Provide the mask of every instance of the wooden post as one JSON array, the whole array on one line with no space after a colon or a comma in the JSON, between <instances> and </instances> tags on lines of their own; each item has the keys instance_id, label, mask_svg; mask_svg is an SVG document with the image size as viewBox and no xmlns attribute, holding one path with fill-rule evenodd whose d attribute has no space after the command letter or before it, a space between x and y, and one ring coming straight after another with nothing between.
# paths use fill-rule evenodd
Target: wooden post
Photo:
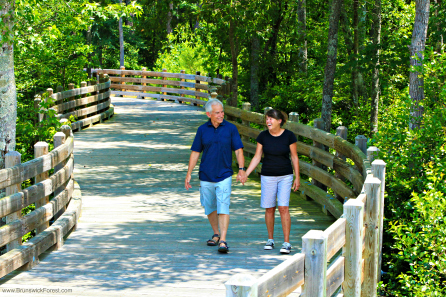
<instances>
[{"instance_id":1,"label":"wooden post","mask_svg":"<svg viewBox=\"0 0 446 297\"><path fill-rule=\"evenodd\" d=\"M288 120L294 122L299 123L299 113L295 112L290 112L289 115ZM296 135L297 140L299 140L298 135Z\"/></svg>"},{"instance_id":2,"label":"wooden post","mask_svg":"<svg viewBox=\"0 0 446 297\"><path fill-rule=\"evenodd\" d=\"M37 142L34 146L34 157L37 158L42 156L48 154L49 150L48 147L48 143L44 142ZM47 204L49 201L49 196L47 196L37 201L36 200L35 207L36 209ZM48 178L48 172L44 172L35 176L35 184L36 184ZM45 222L41 225L37 226L36 230L37 234L41 233L43 231L47 228L49 227L49 221Z\"/></svg>"},{"instance_id":3,"label":"wooden post","mask_svg":"<svg viewBox=\"0 0 446 297\"><path fill-rule=\"evenodd\" d=\"M125 70L125 67L124 66L120 66L120 70L123 71ZM121 71L121 78L125 78L125 73L124 75ZM121 85L125 85L125 82L123 81L121 81ZM122 87L121 91L123 92L125 91L124 87ZM125 95L120 96L123 97L125 97Z\"/></svg>"},{"instance_id":4,"label":"wooden post","mask_svg":"<svg viewBox=\"0 0 446 297\"><path fill-rule=\"evenodd\" d=\"M69 83L68 86L68 90L73 90L75 86L74 87L74 83ZM75 96L71 97L70 97L64 100L64 102L68 102L75 99ZM71 112L75 110L75 108L71 108L66 111ZM59 113L63 114L65 111L64 109L63 111L59 111Z\"/></svg>"},{"instance_id":5,"label":"wooden post","mask_svg":"<svg viewBox=\"0 0 446 297\"><path fill-rule=\"evenodd\" d=\"M379 240L378 263L378 283L381 279L382 256L383 233L383 228L384 206L384 199L385 185L386 163L382 160L374 160L372 163L372 171L373 175L381 181L380 196L379 225Z\"/></svg>"},{"instance_id":6,"label":"wooden post","mask_svg":"<svg viewBox=\"0 0 446 297\"><path fill-rule=\"evenodd\" d=\"M370 146L372 147L367 148L367 159L372 163L378 156L380 150L376 147L374 146Z\"/></svg>"},{"instance_id":7,"label":"wooden post","mask_svg":"<svg viewBox=\"0 0 446 297\"><path fill-rule=\"evenodd\" d=\"M10 168L21 164L21 154L15 151L11 151L5 154L5 168ZM19 183L6 187L5 192L6 196L9 196L13 194L17 193L21 191L21 184ZM7 244L7 251L11 251L13 249L17 248L22 245L22 237L20 236L16 239ZM21 210L10 214L6 216L6 224L7 224L22 217Z\"/></svg>"},{"instance_id":8,"label":"wooden post","mask_svg":"<svg viewBox=\"0 0 446 297\"><path fill-rule=\"evenodd\" d=\"M200 71L196 71L196 75L198 76L202 73ZM200 80L196 80L195 82L196 84L200 84ZM197 96L194 97L198 100L200 98ZM199 91L199 89L195 88L195 91ZM196 106L198 105L194 103L194 106Z\"/></svg>"},{"instance_id":9,"label":"wooden post","mask_svg":"<svg viewBox=\"0 0 446 297\"><path fill-rule=\"evenodd\" d=\"M148 68L144 67L142 69L143 72L147 71L147 69ZM142 75L142 78L143 80L147 78L147 77L146 75ZM144 82L141 84L144 86L148 85ZM145 99L145 97L143 96L141 96L141 99ZM144 93L147 91L143 90L142 93Z\"/></svg>"},{"instance_id":10,"label":"wooden post","mask_svg":"<svg viewBox=\"0 0 446 297\"><path fill-rule=\"evenodd\" d=\"M314 127L323 130L324 128L324 123L322 119L318 118L314 120ZM314 185L320 188L326 192L327 188L325 185L314 179L312 181L313 185ZM325 150L324 145L320 143L313 140L313 146L322 150ZM320 163L313 159L312 164L317 167L322 168L320 169L326 170L326 167L324 166ZM327 214L327 212L325 207L323 204L322 208L323 212Z\"/></svg>"},{"instance_id":11,"label":"wooden post","mask_svg":"<svg viewBox=\"0 0 446 297\"><path fill-rule=\"evenodd\" d=\"M355 145L359 147L363 153L367 156L367 139L366 137L362 135L359 135L355 137Z\"/></svg>"},{"instance_id":12,"label":"wooden post","mask_svg":"<svg viewBox=\"0 0 446 297\"><path fill-rule=\"evenodd\" d=\"M242 103L242 109L247 111L251 111L251 103L247 102L243 102L245 103ZM244 136L241 136L242 141L246 143L249 143L250 139L250 137L248 136L242 135ZM242 125L244 125L248 127L250 127L250 122L245 120L242 120ZM244 154L248 157L251 157L251 154L245 151L244 150Z\"/></svg>"},{"instance_id":13,"label":"wooden post","mask_svg":"<svg viewBox=\"0 0 446 297\"><path fill-rule=\"evenodd\" d=\"M361 278L362 268L362 253L363 247L362 243L363 233L364 203L357 199L349 199L344 205L344 217L346 220L346 242L344 247L345 267L343 287L345 297L361 297L361 284L362 276Z\"/></svg>"},{"instance_id":14,"label":"wooden post","mask_svg":"<svg viewBox=\"0 0 446 297\"><path fill-rule=\"evenodd\" d=\"M230 79L228 76L225 76L225 82L224 91L224 95L227 99L228 95L230 98L230 82L231 84Z\"/></svg>"},{"instance_id":15,"label":"wooden post","mask_svg":"<svg viewBox=\"0 0 446 297\"><path fill-rule=\"evenodd\" d=\"M164 67L162 70L163 73L166 73L167 71L166 67L165 69ZM162 80L167 80L167 77L163 77ZM167 92L162 92L163 95L167 95ZM166 99L161 99L161 101L169 101ZM163 88L167 88L167 85L163 85Z\"/></svg>"},{"instance_id":16,"label":"wooden post","mask_svg":"<svg viewBox=\"0 0 446 297\"><path fill-rule=\"evenodd\" d=\"M56 91L56 93L62 92L64 90L63 87L64 86L57 86Z\"/></svg>"},{"instance_id":17,"label":"wooden post","mask_svg":"<svg viewBox=\"0 0 446 297\"><path fill-rule=\"evenodd\" d=\"M41 96L39 95L35 95L34 100L34 107L37 111L36 117L35 122L36 120L36 124L41 122L43 119L43 114L42 114L39 112L40 110Z\"/></svg>"},{"instance_id":18,"label":"wooden post","mask_svg":"<svg viewBox=\"0 0 446 297\"><path fill-rule=\"evenodd\" d=\"M345 140L347 140L348 129L344 126L338 126L336 130L336 136L338 136ZM336 195L335 195L338 200L344 203L347 199L347 197L343 197L336 193ZM346 157L342 154L340 152L336 151L336 156L344 161L346 161ZM337 172L335 172L335 176L345 182L345 178L340 174Z\"/></svg>"},{"instance_id":19,"label":"wooden post","mask_svg":"<svg viewBox=\"0 0 446 297\"><path fill-rule=\"evenodd\" d=\"M369 174L365 180L364 187L367 198L365 213L365 242L364 259L365 263L364 274L364 280L361 295L364 297L373 297L377 296L377 289L378 261L379 239L379 222L380 200L380 189L381 181Z\"/></svg>"},{"instance_id":20,"label":"wooden post","mask_svg":"<svg viewBox=\"0 0 446 297\"><path fill-rule=\"evenodd\" d=\"M322 230L309 230L302 238L302 253L305 254L305 281L303 288L302 296L309 297L326 297L326 292L327 280L326 276L327 268L327 237Z\"/></svg>"},{"instance_id":21,"label":"wooden post","mask_svg":"<svg viewBox=\"0 0 446 297\"><path fill-rule=\"evenodd\" d=\"M98 83L97 80L93 80L92 82L91 80L91 85L93 86L97 86ZM93 91L95 92L91 92L91 95L97 95L100 93L97 91ZM84 117L93 116L97 114L97 112L94 112L89 115L88 115ZM93 125L93 122L91 122L89 126L90 127L94 126ZM100 102L97 101L93 104L96 105Z\"/></svg>"},{"instance_id":22,"label":"wooden post","mask_svg":"<svg viewBox=\"0 0 446 297\"><path fill-rule=\"evenodd\" d=\"M64 144L66 139L66 136L64 132L57 132L53 137L54 148L56 148ZM55 166L54 169L54 173L58 172L60 170L65 166L66 162L66 160L65 160ZM66 206L62 207L60 211L58 211L54 217L54 220L56 220L65 212ZM54 190L54 196L56 196L60 193L62 192L65 187L65 184Z\"/></svg>"},{"instance_id":23,"label":"wooden post","mask_svg":"<svg viewBox=\"0 0 446 297\"><path fill-rule=\"evenodd\" d=\"M246 274L236 274L231 277L225 284L226 290L226 297L258 297L258 292L257 281L252 275Z\"/></svg>"},{"instance_id":24,"label":"wooden post","mask_svg":"<svg viewBox=\"0 0 446 297\"><path fill-rule=\"evenodd\" d=\"M185 70L181 70L180 72L181 74L185 74ZM183 78L181 78L181 82L185 82L186 80ZM181 94L181 97L185 97L185 94ZM183 86L181 86L181 89L185 89L185 87ZM179 103L183 103L183 101L179 100Z\"/></svg>"}]
</instances>

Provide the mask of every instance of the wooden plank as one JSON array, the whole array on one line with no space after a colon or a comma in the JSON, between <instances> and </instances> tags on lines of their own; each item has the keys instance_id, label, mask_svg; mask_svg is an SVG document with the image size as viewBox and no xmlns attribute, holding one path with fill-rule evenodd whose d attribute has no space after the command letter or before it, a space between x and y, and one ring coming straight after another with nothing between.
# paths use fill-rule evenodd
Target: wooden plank
<instances>
[{"instance_id":1,"label":"wooden plank","mask_svg":"<svg viewBox=\"0 0 446 297\"><path fill-rule=\"evenodd\" d=\"M15 151L12 151L5 154L4 159L6 168L17 166L21 164L21 154ZM14 220L20 219L22 217L21 208L15 212L10 212L6 218L6 223L8 224L14 222ZM21 191L21 184L17 183L9 186L5 188L5 194L9 196L10 195L17 193ZM14 238L2 244L0 242L0 246L2 246L8 242L7 248L7 252L22 245L21 238L13 241ZM1 241L2 236L0 236ZM4 228L0 228L0 230L2 229Z\"/></svg>"},{"instance_id":2,"label":"wooden plank","mask_svg":"<svg viewBox=\"0 0 446 297\"><path fill-rule=\"evenodd\" d=\"M44 155L48 154L49 150L49 148L48 143L44 142L37 142L34 146L34 153L35 153L34 157L37 158L43 155ZM36 201L35 203L35 207L38 208L44 205L49 202L49 196L44 196L43 198ZM36 175L34 184L35 183L36 184L48 178L49 174L48 172L44 172L44 173L37 175ZM48 227L49 227L49 223L47 222L42 225L37 227L36 230L37 235L39 233Z\"/></svg>"},{"instance_id":3,"label":"wooden plank","mask_svg":"<svg viewBox=\"0 0 446 297\"><path fill-rule=\"evenodd\" d=\"M0 170L0 188L4 188L11 185L21 183L26 180L35 177L36 175L49 170L64 160L72 153L74 145L73 138L74 137L70 137L63 146L53 150L47 155L29 161L20 165Z\"/></svg>"},{"instance_id":4,"label":"wooden plank","mask_svg":"<svg viewBox=\"0 0 446 297\"><path fill-rule=\"evenodd\" d=\"M362 271L361 266L363 245L362 241L363 235L363 223L364 203L358 199L351 199L344 204L344 217L346 220L346 242L344 251L345 263L345 279L343 285L345 295L351 297L360 297L361 293L361 277Z\"/></svg>"},{"instance_id":5,"label":"wooden plank","mask_svg":"<svg viewBox=\"0 0 446 297\"><path fill-rule=\"evenodd\" d=\"M327 281L326 296L331 296L336 292L343 282L344 280L344 264L345 258L343 257L339 257L335 262L331 264L327 271Z\"/></svg>"},{"instance_id":6,"label":"wooden plank","mask_svg":"<svg viewBox=\"0 0 446 297\"><path fill-rule=\"evenodd\" d=\"M201 105L203 106L205 105L207 101L200 100L192 98L186 97L174 96L164 95L160 95L160 98L170 100L180 100L184 102L189 102L197 105Z\"/></svg>"},{"instance_id":7,"label":"wooden plank","mask_svg":"<svg viewBox=\"0 0 446 297\"><path fill-rule=\"evenodd\" d=\"M125 86L117 84L113 84L109 87L116 89L121 89L125 88L127 90L143 91L158 92L168 93L181 94L195 96L204 98L208 98L210 94L206 93L192 90L182 89L173 88L161 87L157 87L138 85L125 85Z\"/></svg>"},{"instance_id":8,"label":"wooden plank","mask_svg":"<svg viewBox=\"0 0 446 297\"><path fill-rule=\"evenodd\" d=\"M65 190L60 193L49 202L45 205L34 210L28 214L23 217L17 219L8 223L0 228L0 246L4 245L18 238L21 240L22 236L38 227L40 225L44 223L49 221L60 209L64 207L64 204L68 203L70 198L73 191L73 182L69 182Z\"/></svg>"},{"instance_id":9,"label":"wooden plank","mask_svg":"<svg viewBox=\"0 0 446 297\"><path fill-rule=\"evenodd\" d=\"M80 117L89 115L104 109L108 107L111 103L111 99L109 97L108 100L102 103L85 108L76 110L62 115L59 115L56 117L61 118L68 118L71 116Z\"/></svg>"},{"instance_id":10,"label":"wooden plank","mask_svg":"<svg viewBox=\"0 0 446 297\"><path fill-rule=\"evenodd\" d=\"M83 127L89 125L93 123L100 122L101 120L110 118L114 113L114 108L111 104L108 109L100 114L77 121L71 124L72 129L75 130L81 129Z\"/></svg>"},{"instance_id":11,"label":"wooden plank","mask_svg":"<svg viewBox=\"0 0 446 297\"><path fill-rule=\"evenodd\" d=\"M374 160L372 163L372 169L373 175L381 181L380 195L379 202L380 205L378 223L379 221L379 243L378 276L378 281L382 280L381 279L382 252L383 236L383 227L384 207L385 199L384 201L385 187L385 181L386 163L382 160ZM377 150L378 149L374 147L371 151L371 155L372 157Z\"/></svg>"},{"instance_id":12,"label":"wooden plank","mask_svg":"<svg viewBox=\"0 0 446 297\"><path fill-rule=\"evenodd\" d=\"M345 244L346 240L345 236L346 220L343 218L339 218L336 222L329 226L324 232L327 238L327 260L330 260Z\"/></svg>"},{"instance_id":13,"label":"wooden plank","mask_svg":"<svg viewBox=\"0 0 446 297\"><path fill-rule=\"evenodd\" d=\"M69 109L73 109L80 106L85 105L103 100L109 98L111 94L110 90L107 91L99 94L86 97L78 99L75 99L71 101L62 103L58 105L53 106L52 108L58 113L60 112L58 111L64 111Z\"/></svg>"},{"instance_id":14,"label":"wooden plank","mask_svg":"<svg viewBox=\"0 0 446 297\"><path fill-rule=\"evenodd\" d=\"M302 238L302 252L305 256L305 282L303 288L303 296L314 297L325 297L327 286L327 239L322 231L316 230L309 230Z\"/></svg>"},{"instance_id":15,"label":"wooden plank","mask_svg":"<svg viewBox=\"0 0 446 297\"><path fill-rule=\"evenodd\" d=\"M277 296L286 296L304 284L304 273L305 255L300 253L294 255L269 271L257 280L258 292L258 297Z\"/></svg>"},{"instance_id":16,"label":"wooden plank","mask_svg":"<svg viewBox=\"0 0 446 297\"><path fill-rule=\"evenodd\" d=\"M51 96L55 101L56 103L61 100L72 97L85 94L99 91L103 89L106 89L110 87L110 81L107 81L107 82L99 84L92 86L88 86L65 91L51 95Z\"/></svg>"},{"instance_id":17,"label":"wooden plank","mask_svg":"<svg viewBox=\"0 0 446 297\"><path fill-rule=\"evenodd\" d=\"M134 92L116 91L111 91L111 94L116 95L126 96L130 96L143 97L141 98L148 97L153 98L160 99L160 94L146 93L142 92Z\"/></svg>"},{"instance_id":18,"label":"wooden plank","mask_svg":"<svg viewBox=\"0 0 446 297\"><path fill-rule=\"evenodd\" d=\"M343 211L342 203L341 203L334 197L326 192L306 181L301 181L301 187L300 191L303 195L307 195L321 205L325 205L327 210L336 218L338 218L342 215Z\"/></svg>"},{"instance_id":19,"label":"wooden plank","mask_svg":"<svg viewBox=\"0 0 446 297\"><path fill-rule=\"evenodd\" d=\"M209 90L209 85L203 84L199 84L192 82L172 81L172 80L150 79L139 78L129 77L122 78L120 77L110 77L110 81L113 82L128 82L146 84L150 84L165 85L181 87L193 88L198 89Z\"/></svg>"},{"instance_id":20,"label":"wooden plank","mask_svg":"<svg viewBox=\"0 0 446 297\"><path fill-rule=\"evenodd\" d=\"M313 180L317 180L320 183L326 186L331 188L334 192L343 197L348 199L356 196L352 190L347 186L338 178L324 170L306 162L300 159L299 160L299 165L301 173L306 175L312 177Z\"/></svg>"},{"instance_id":21,"label":"wooden plank","mask_svg":"<svg viewBox=\"0 0 446 297\"><path fill-rule=\"evenodd\" d=\"M72 155L64 167L64 168L50 177L17 193L4 197L0 199L0 217L3 217L11 213L18 211L39 200L49 195L55 191L59 187L69 180L73 171L74 163Z\"/></svg>"}]
</instances>

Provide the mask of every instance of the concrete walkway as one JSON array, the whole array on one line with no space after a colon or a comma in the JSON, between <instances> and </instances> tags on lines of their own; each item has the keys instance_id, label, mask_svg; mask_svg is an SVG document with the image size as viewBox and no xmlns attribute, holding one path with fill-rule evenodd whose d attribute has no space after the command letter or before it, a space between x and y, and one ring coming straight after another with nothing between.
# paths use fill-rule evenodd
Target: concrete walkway
<instances>
[{"instance_id":1,"label":"concrete walkway","mask_svg":"<svg viewBox=\"0 0 446 297\"><path fill-rule=\"evenodd\" d=\"M6 293L5 289L57 289L54 293L42 291L28 296L169 296L225 296L224 283L235 273L249 273L257 278L290 256L279 255L279 247L272 251L263 251L263 245L267 238L263 211L259 206L260 187L258 178L250 179L246 185L236 184L234 175L233 192L231 203L231 221L227 239L231 252L226 255L217 253L217 247L207 247L205 242L213 234L199 202L197 167L193 176L192 190L184 190L184 182L191 145L197 127L207 120L202 108L166 102L125 98L113 98L116 114L111 120L94 126L75 134L75 178L80 185L83 197L83 209L77 230L70 235L61 249L45 255L38 266L28 272L15 272L3 278L0 282L2 296L25 296L21 293ZM325 216L314 202L303 201L293 194L291 204L293 253L301 251L301 237L310 229L325 230L335 219ZM278 213L276 219L276 241L280 248L283 238Z\"/></svg>"}]
</instances>

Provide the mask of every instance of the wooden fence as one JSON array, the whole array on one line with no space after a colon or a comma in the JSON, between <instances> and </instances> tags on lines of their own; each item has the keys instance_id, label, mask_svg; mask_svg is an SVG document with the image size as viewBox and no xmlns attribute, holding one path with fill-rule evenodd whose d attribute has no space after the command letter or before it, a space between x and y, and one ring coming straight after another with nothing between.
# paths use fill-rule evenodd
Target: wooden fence
<instances>
[{"instance_id":1,"label":"wooden fence","mask_svg":"<svg viewBox=\"0 0 446 297\"><path fill-rule=\"evenodd\" d=\"M187 74L183 71L180 73L170 73L164 68L162 72L148 71L144 68L141 70L126 70L122 66L120 70L106 69L93 69L91 73L105 74L110 75L112 93L116 96L136 96L139 98L153 98L159 100L173 100L182 103L186 102L196 105L204 105L209 97L213 86L220 96L229 96L231 87L230 80L226 81L218 77L214 78L207 76L200 75L200 71L195 74Z\"/></svg>"},{"instance_id":2,"label":"wooden fence","mask_svg":"<svg viewBox=\"0 0 446 297\"><path fill-rule=\"evenodd\" d=\"M107 77L101 76L98 84L95 80L89 87L86 82L82 82L80 88L74 89L74 84L69 84L69 90L53 93L52 89L47 90L48 94L53 100L54 104L51 108L57 112L57 117L63 121L71 116L75 116L75 121L70 126L62 125L61 130L54 135L54 149L48 153L48 142L39 142L34 145L35 159L22 164L20 154L14 151L8 152L5 157L5 169L0 170L0 189L5 189L6 196L0 199L0 218L6 218L6 224L0 228L0 247L6 247L6 253L0 256L0 278L17 269L30 269L39 263L39 255L46 251L60 248L63 243L63 239L70 231L75 229L81 210L81 194L79 186L73 178L74 160L73 152L74 140L72 129L78 130L112 116L114 111L110 103L110 82ZM22 237L35 229L36 236L22 244ZM22 210L34 203L35 209L22 217ZM33 185L21 190L21 184L28 180L33 180ZM37 114L36 123L43 120L42 114ZM40 106L40 98L36 98L35 103L36 107Z\"/></svg>"}]
</instances>

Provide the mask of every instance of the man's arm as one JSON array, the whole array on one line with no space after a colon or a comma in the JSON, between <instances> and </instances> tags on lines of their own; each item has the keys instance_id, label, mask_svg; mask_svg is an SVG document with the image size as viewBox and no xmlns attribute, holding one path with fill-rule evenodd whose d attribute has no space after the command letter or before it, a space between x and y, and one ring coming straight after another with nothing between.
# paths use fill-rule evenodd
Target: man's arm
<instances>
[{"instance_id":1,"label":"man's arm","mask_svg":"<svg viewBox=\"0 0 446 297\"><path fill-rule=\"evenodd\" d=\"M189 161L188 170L185 181L185 186L186 190L190 190L188 189L192 188L190 184L191 176L192 172L196 165L197 164L200 153L192 150Z\"/></svg>"},{"instance_id":2,"label":"man's arm","mask_svg":"<svg viewBox=\"0 0 446 297\"><path fill-rule=\"evenodd\" d=\"M243 168L245 163L244 161L243 148L241 148L235 151L235 152L239 168ZM246 179L246 172L243 170L239 170L237 177L237 180L242 182L243 186Z\"/></svg>"}]
</instances>

